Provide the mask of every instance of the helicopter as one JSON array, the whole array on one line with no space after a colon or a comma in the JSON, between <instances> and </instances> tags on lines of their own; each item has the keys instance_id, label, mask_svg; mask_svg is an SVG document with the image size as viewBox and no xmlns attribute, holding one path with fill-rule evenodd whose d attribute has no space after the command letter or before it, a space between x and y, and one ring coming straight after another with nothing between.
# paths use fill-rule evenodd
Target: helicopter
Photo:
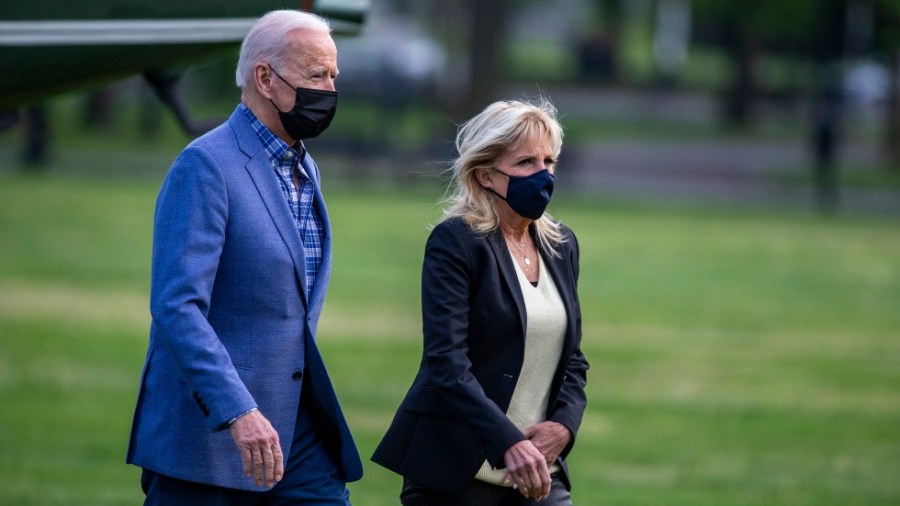
<instances>
[{"instance_id":1,"label":"helicopter","mask_svg":"<svg viewBox=\"0 0 900 506\"><path fill-rule=\"evenodd\" d=\"M142 74L161 100L173 113L185 132L192 135L202 133L207 127L191 118L177 91L180 69L238 47L244 37L258 17L271 10L285 8L285 0L159 0L153 1L115 0L51 0L36 2L7 2L0 17L0 66L5 69L0 75L0 125L9 126L15 123L18 109L70 91L93 89L138 74ZM369 0L300 0L295 7L328 18L336 35L353 35L360 31L369 8Z\"/></svg>"}]
</instances>

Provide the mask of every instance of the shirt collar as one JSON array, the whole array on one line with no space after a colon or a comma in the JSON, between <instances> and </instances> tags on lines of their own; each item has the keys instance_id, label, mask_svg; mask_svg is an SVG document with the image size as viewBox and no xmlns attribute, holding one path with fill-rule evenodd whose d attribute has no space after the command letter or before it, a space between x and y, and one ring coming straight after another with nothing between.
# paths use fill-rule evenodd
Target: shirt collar
<instances>
[{"instance_id":1,"label":"shirt collar","mask_svg":"<svg viewBox=\"0 0 900 506\"><path fill-rule=\"evenodd\" d=\"M289 160L293 161L294 157L298 159L304 155L305 150L301 141L297 141L296 148L290 146L286 142L276 135L254 115L252 111L241 102L238 107L243 112L262 142L266 152L270 159L278 163L284 160Z\"/></svg>"}]
</instances>

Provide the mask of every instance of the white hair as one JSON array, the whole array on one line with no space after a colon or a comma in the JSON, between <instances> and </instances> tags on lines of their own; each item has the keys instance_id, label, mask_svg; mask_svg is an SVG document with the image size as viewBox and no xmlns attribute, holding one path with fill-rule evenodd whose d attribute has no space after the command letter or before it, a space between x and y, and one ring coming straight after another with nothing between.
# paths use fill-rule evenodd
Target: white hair
<instances>
[{"instance_id":1,"label":"white hair","mask_svg":"<svg viewBox=\"0 0 900 506\"><path fill-rule=\"evenodd\" d=\"M320 31L330 34L332 29L327 20L314 14L296 10L274 10L259 18L244 39L241 46L235 77L237 86L242 89L252 81L254 66L261 61L265 61L277 68L282 68L288 44L290 32L300 29Z\"/></svg>"}]
</instances>

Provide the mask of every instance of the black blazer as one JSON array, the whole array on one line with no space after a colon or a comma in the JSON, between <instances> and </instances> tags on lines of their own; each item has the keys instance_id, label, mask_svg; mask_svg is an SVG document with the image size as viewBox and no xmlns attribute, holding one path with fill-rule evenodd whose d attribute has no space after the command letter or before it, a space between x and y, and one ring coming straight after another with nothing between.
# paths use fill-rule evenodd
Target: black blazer
<instances>
[{"instance_id":1,"label":"black blazer","mask_svg":"<svg viewBox=\"0 0 900 506\"><path fill-rule=\"evenodd\" d=\"M372 460L414 481L439 490L454 492L470 482L486 458L495 467L504 467L503 454L514 444L526 438L505 415L523 363L526 317L524 301L511 256L500 231L485 236L474 232L462 219L454 218L441 223L434 228L426 244L422 281L422 302L424 345L422 362L418 373ZM559 246L559 258L541 251L546 270L539 275L552 275L566 309L568 323L559 364L547 364L555 368L546 417L567 427L575 438L586 404L585 387L588 364L581 351L581 315L577 292L579 249L574 233L564 227L566 241ZM564 458L572 447L571 443L562 453L560 462L568 486L568 478Z\"/></svg>"}]
</instances>

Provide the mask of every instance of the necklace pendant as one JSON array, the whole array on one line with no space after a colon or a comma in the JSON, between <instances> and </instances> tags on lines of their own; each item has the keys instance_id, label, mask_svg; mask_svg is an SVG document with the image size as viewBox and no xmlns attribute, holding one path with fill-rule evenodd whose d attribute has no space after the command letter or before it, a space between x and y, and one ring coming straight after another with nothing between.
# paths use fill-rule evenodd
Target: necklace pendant
<instances>
[{"instance_id":1,"label":"necklace pendant","mask_svg":"<svg viewBox=\"0 0 900 506\"><path fill-rule=\"evenodd\" d=\"M525 264L529 266L531 265L530 259L526 256L524 259Z\"/></svg>"}]
</instances>

